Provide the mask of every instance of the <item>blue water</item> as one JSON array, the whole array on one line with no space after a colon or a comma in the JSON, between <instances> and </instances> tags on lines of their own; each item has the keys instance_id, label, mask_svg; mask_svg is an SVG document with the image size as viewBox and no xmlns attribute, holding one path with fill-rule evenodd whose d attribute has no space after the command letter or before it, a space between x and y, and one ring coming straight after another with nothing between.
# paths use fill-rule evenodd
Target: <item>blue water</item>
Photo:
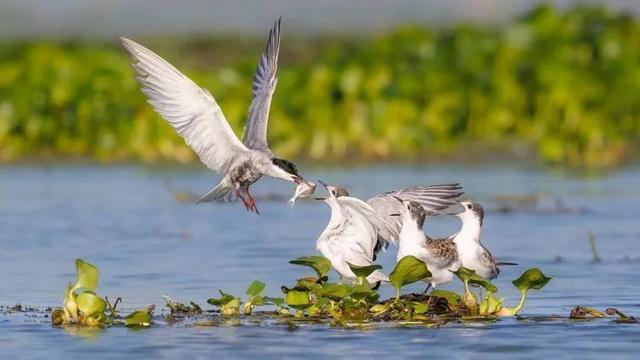
<instances>
[{"instance_id":1,"label":"blue water","mask_svg":"<svg viewBox=\"0 0 640 360\"><path fill-rule=\"evenodd\" d=\"M217 295L218 288L241 296L249 283L257 278L267 283L266 295L280 296L279 285L290 284L306 270L287 263L295 257L315 254L315 241L330 217L327 205L311 201L300 202L291 210L284 200L258 200L261 216L246 212L239 203L198 206L177 200L168 188L200 195L216 184L216 178L206 171L180 168L73 166L20 166L0 168L0 306L19 303L40 309L60 305L67 283L74 281L74 259L80 257L97 265L102 273L98 294L123 298L123 310L163 304L163 293L183 302L194 301L211 310L205 299ZM536 266L555 278L541 292L531 291L522 316L568 315L573 306L615 307L630 315L640 316L640 224L640 170L627 169L594 178L516 166L427 166L423 167L374 167L350 169L308 169L306 176L346 186L356 197L365 197L402 186L456 181L464 184L466 195L484 204L487 211L482 239L498 258L521 264L506 268L495 282L507 304L516 304L519 295L510 282L526 268ZM604 356L635 358L639 349L640 324L614 324L611 319L583 322L563 320L529 321L506 319L493 323L450 323L438 329L415 327L348 330L322 325L302 325L290 332L286 326L246 323L238 327L170 326L161 322L151 328L138 331L117 327L101 330L53 328L43 314L0 312L0 357L59 358L66 356L119 357L127 354L150 357L244 357L260 355L265 358L312 356L323 357L407 356L514 357L600 358ZM493 210L502 204L495 197L503 195L538 195L538 207L505 214ZM256 197L291 196L292 185L274 180L262 180L253 188ZM433 235L447 235L460 226L456 218L437 218L429 221L427 231ZM602 262L593 263L587 235L592 230ZM396 250L391 248L379 258L385 270L392 269ZM409 286L406 291L421 291L423 285ZM461 286L454 282L445 287L459 291ZM383 297L392 295L391 289L382 289Z\"/></svg>"}]
</instances>

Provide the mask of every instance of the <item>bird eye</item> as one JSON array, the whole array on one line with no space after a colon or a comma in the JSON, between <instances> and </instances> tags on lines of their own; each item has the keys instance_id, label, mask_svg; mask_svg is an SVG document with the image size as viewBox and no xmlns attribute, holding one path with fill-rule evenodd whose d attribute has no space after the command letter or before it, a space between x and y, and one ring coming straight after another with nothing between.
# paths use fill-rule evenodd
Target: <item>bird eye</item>
<instances>
[{"instance_id":1,"label":"bird eye","mask_svg":"<svg viewBox=\"0 0 640 360\"><path fill-rule=\"evenodd\" d=\"M470 211L472 209L472 205L468 204L467 207Z\"/></svg>"},{"instance_id":2,"label":"bird eye","mask_svg":"<svg viewBox=\"0 0 640 360\"><path fill-rule=\"evenodd\" d=\"M332 195L335 196L336 194L336 192L334 191L332 191Z\"/></svg>"}]
</instances>

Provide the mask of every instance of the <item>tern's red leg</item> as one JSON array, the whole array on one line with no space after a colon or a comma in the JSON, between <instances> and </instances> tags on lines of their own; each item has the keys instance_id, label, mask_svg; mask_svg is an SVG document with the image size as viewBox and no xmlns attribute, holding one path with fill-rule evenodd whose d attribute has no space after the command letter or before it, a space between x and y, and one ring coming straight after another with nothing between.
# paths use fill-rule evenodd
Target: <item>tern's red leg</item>
<instances>
[{"instance_id":1,"label":"tern's red leg","mask_svg":"<svg viewBox=\"0 0 640 360\"><path fill-rule=\"evenodd\" d=\"M236 190L236 194L242 201L247 211L251 210L250 209L249 204L242 195L240 191L241 190Z\"/></svg>"},{"instance_id":2,"label":"tern's red leg","mask_svg":"<svg viewBox=\"0 0 640 360\"><path fill-rule=\"evenodd\" d=\"M250 193L248 189L247 189L246 193L247 193L249 200L249 209L255 210L256 214L260 214L259 213L255 200Z\"/></svg>"}]
</instances>

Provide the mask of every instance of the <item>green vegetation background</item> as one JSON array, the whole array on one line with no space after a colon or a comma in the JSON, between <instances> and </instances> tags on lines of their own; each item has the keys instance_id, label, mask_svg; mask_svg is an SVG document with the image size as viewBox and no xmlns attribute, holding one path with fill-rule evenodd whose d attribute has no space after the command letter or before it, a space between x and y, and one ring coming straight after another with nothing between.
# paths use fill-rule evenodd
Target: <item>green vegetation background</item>
<instances>
[{"instance_id":1,"label":"green vegetation background","mask_svg":"<svg viewBox=\"0 0 640 360\"><path fill-rule=\"evenodd\" d=\"M640 22L631 16L613 13L601 7L576 7L563 12L543 5L505 27L488 29L464 24L438 30L407 26L387 34L358 39L299 39L285 28L277 88L271 112L269 141L280 156L341 162L351 160L407 159L420 161L453 156L473 159L483 152L533 154L546 162L590 167L615 166L637 155L640 135ZM130 68L124 51L115 42L104 44L80 42L63 43L43 42L0 43L0 162L53 157L88 157L106 161L134 160L194 162L195 157L173 130L147 105ZM215 96L236 133L241 134L250 97L251 78L265 39L136 39L170 61Z\"/></svg>"}]
</instances>

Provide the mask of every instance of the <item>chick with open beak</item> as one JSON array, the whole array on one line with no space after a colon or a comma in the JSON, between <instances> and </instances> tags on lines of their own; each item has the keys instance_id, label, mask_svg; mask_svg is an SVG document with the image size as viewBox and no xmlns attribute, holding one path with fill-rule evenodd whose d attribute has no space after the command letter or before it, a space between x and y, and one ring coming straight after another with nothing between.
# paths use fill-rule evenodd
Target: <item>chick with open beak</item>
<instances>
[{"instance_id":1,"label":"chick with open beak","mask_svg":"<svg viewBox=\"0 0 640 360\"><path fill-rule=\"evenodd\" d=\"M316 247L324 257L330 261L332 266L344 280L356 281L356 277L349 265L368 266L374 263L378 235L378 231L372 220L377 217L372 207L365 202L349 196L349 192L342 187L329 185L319 181L325 188L330 196L315 198L328 204L331 210L331 214L329 222L317 240ZM382 282L388 282L388 277L380 271L375 271L366 278L369 283L378 285Z\"/></svg>"}]
</instances>

